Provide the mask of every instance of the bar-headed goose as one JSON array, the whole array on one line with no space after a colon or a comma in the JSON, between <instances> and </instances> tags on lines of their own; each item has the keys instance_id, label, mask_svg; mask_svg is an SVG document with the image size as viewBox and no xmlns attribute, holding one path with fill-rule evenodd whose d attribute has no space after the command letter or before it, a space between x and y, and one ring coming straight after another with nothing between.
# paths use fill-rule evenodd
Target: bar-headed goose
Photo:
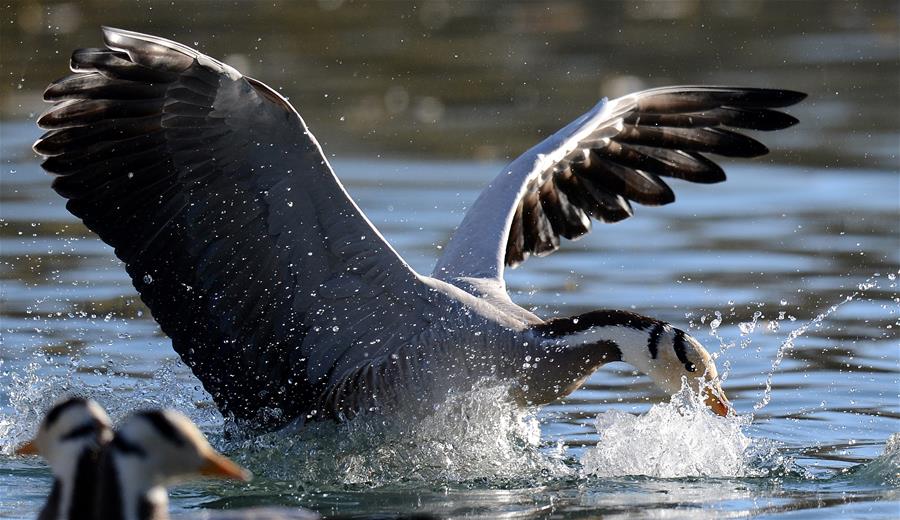
<instances>
[{"instance_id":1,"label":"bar-headed goose","mask_svg":"<svg viewBox=\"0 0 900 520\"><path fill-rule=\"evenodd\" d=\"M249 472L215 451L197 427L185 415L173 410L149 410L136 412L125 418L116 429L114 438L103 454L100 466L100 481L96 504L98 517L111 520L143 520L168 518L168 494L165 486L197 476L249 480L251 476Z\"/></svg>"},{"instance_id":2,"label":"bar-headed goose","mask_svg":"<svg viewBox=\"0 0 900 520\"><path fill-rule=\"evenodd\" d=\"M165 520L169 519L167 486L200 477L208 477L247 480L251 477L249 472L214 450L194 423L178 411L166 409L139 411L125 418L116 429L115 436L105 451L100 465L96 517L106 520ZM319 514L304 508L266 507L254 507L242 509L199 511L182 517L194 520L314 520L320 518ZM361 519L403 520L432 519L430 515L377 515L352 516ZM335 515L334 519L349 518Z\"/></svg>"},{"instance_id":3,"label":"bar-headed goose","mask_svg":"<svg viewBox=\"0 0 900 520\"><path fill-rule=\"evenodd\" d=\"M16 453L22 455L38 454L46 460L54 477L52 490L38 516L38 520L93 520L97 518L94 513L93 502L96 494L97 468L101 450L113 437L110 420L103 408L94 401L79 397L71 397L58 402L45 415L34 439L17 447Z\"/></svg>"},{"instance_id":4,"label":"bar-headed goose","mask_svg":"<svg viewBox=\"0 0 900 520\"><path fill-rule=\"evenodd\" d=\"M486 377L509 381L516 398L523 403L544 404L572 392L601 365L615 361L629 362L670 393L686 378L695 385L707 381L708 402L717 413L727 413L728 403L716 382L716 367L703 347L685 332L653 318L611 309L546 321L513 303L505 289L504 268L558 249L561 237L574 239L590 231L591 218L611 223L631 216L631 202L655 206L672 202L675 195L661 176L708 184L723 181L725 173L705 154L750 157L768 152L764 145L732 129L776 130L795 124L797 119L773 109L798 103L806 95L786 90L698 86L657 88L602 102L504 167L469 210L430 277L415 272L385 240L347 194L302 118L282 96L262 83L185 45L148 35L104 27L105 47L75 50L70 63L74 73L48 86L44 99L57 103L38 120L49 131L34 145L69 210L115 249L139 292L175 348L224 413L265 428L277 427L297 417L350 417L362 411L391 412L402 406L434 403L453 391L466 391Z\"/></svg>"},{"instance_id":5,"label":"bar-headed goose","mask_svg":"<svg viewBox=\"0 0 900 520\"><path fill-rule=\"evenodd\" d=\"M164 520L168 518L168 493L165 486L198 477L206 477L250 480L249 472L214 450L193 422L179 412L172 410L149 410L137 412L125 418L116 430L115 437L104 452L99 471L99 483L96 504L96 518L108 520ZM229 511L200 513L195 517L215 519L231 518L243 520L258 519L311 519L319 516L307 510L250 509Z\"/></svg>"}]
</instances>

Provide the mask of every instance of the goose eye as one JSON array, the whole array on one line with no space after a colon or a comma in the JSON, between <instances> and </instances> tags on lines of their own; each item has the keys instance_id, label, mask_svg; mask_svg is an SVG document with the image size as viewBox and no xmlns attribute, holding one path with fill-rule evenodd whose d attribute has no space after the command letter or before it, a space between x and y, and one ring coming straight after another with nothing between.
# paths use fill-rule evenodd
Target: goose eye
<instances>
[{"instance_id":1,"label":"goose eye","mask_svg":"<svg viewBox=\"0 0 900 520\"><path fill-rule=\"evenodd\" d=\"M696 370L696 366L692 363L687 363L686 362L685 367L688 372L695 372Z\"/></svg>"}]
</instances>

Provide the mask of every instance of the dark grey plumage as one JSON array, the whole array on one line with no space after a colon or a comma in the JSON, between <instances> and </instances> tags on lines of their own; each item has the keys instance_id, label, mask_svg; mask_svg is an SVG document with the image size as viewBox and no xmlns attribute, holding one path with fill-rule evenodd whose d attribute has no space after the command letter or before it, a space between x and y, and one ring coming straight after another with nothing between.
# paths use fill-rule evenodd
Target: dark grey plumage
<instances>
[{"instance_id":1,"label":"dark grey plumage","mask_svg":"<svg viewBox=\"0 0 900 520\"><path fill-rule=\"evenodd\" d=\"M59 102L39 118L38 124L49 131L33 147L47 157L42 167L57 176L52 187L69 200L67 208L112 247L125 264L137 289L179 354L203 382L224 413L277 425L304 412L323 390L339 352L323 353L329 360L306 354L299 348L305 338L340 323L347 330L354 326L341 319L346 310L376 306L395 306L396 312L360 324L359 335L397 329L404 316L424 324L422 317L400 301L414 297L404 284L415 283L415 275L381 238L340 186L303 121L283 98L264 85L186 47L154 37L106 28L103 33L109 48L75 50L71 63L74 73L47 88L45 99ZM278 417L264 413L278 409Z\"/></svg>"}]
</instances>

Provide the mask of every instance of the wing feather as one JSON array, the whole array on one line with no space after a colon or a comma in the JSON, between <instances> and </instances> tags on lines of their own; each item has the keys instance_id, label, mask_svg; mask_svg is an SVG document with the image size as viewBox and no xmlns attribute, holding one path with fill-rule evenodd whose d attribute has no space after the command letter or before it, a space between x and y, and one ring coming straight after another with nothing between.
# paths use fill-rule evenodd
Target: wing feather
<instances>
[{"instance_id":1,"label":"wing feather","mask_svg":"<svg viewBox=\"0 0 900 520\"><path fill-rule=\"evenodd\" d=\"M796 118L774 109L790 106L802 100L806 94L785 90L730 87L687 86L652 89L603 102L515 160L485 189L470 209L435 268L435 277L467 287L474 278L501 280L505 266L517 266L531 254L546 255L559 247L559 237L574 239L589 231L590 223L585 214L604 222L616 222L633 215L632 202L644 205L663 205L675 201L675 195L663 176L701 183L713 183L725 180L724 170L704 154L715 154L730 157L757 157L769 151L762 143L733 129L778 130L797 124ZM535 199L540 200L541 213L535 211ZM503 287L503 284L482 284L486 287Z\"/></svg>"},{"instance_id":2,"label":"wing feather","mask_svg":"<svg viewBox=\"0 0 900 520\"><path fill-rule=\"evenodd\" d=\"M78 49L71 58L72 74L49 85L44 98L55 103L37 122L49 131L34 144L35 151L46 156L43 168L57 176L52 187L68 199L67 208L115 249L141 295L173 345L225 413L250 421L268 416L274 426L321 405L321 397L361 362L378 359L360 346L359 338L372 333L374 322L401 340L419 333L430 320L422 310L431 297L428 288L384 240L347 195L301 118L283 98L261 83L188 47L152 36L105 28L106 48ZM342 323L361 323L334 331Z\"/></svg>"}]
</instances>

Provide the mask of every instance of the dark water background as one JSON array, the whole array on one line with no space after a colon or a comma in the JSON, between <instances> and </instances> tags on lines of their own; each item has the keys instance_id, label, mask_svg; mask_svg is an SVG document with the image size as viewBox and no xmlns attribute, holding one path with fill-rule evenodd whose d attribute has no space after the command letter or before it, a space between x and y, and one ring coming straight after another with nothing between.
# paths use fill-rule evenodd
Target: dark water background
<instances>
[{"instance_id":1,"label":"dark water background","mask_svg":"<svg viewBox=\"0 0 900 520\"><path fill-rule=\"evenodd\" d=\"M674 83L721 83L792 88L810 93L810 99L790 111L803 121L798 127L762 137L774 153L755 162L726 162L730 181L717 186L676 185L679 202L664 208L636 208L636 217L614 226L596 226L593 234L547 258L530 261L507 277L515 300L543 315L571 314L597 307L628 308L687 326L730 367L725 388L748 422L741 431L693 430L673 416L641 416L628 450L607 453L604 476L583 475L585 453L618 440L613 428L600 440L593 419L609 409L640 415L667 399L627 370L604 369L569 399L523 419L471 402L462 406L482 423L460 424L448 413L446 429L459 434L458 442L402 455L364 428L332 432L332 446L277 438L246 446L220 444L260 476L248 486L203 483L175 488L173 506L177 511L272 503L309 505L327 513L424 510L456 515L592 518L598 515L672 517L896 517L900 511L900 412L900 292L896 281L900 260L900 47L897 2L808 2L342 2L13 2L0 5L0 298L0 518L30 518L49 488L49 474L40 463L9 457L10 447L34 430L39 412L65 391L89 392L118 416L137 406L168 405L187 411L219 443L222 421L138 300L122 267L109 249L68 215L28 146L40 134L30 121L43 109L39 94L47 82L63 75L71 48L100 45L99 24L159 34L199 48L282 91L303 114L360 206L418 271L427 273L466 207L504 162L590 107L600 97ZM681 441L697 441L690 450L738 445L749 439L753 445L741 458L744 468L722 475L703 457L693 461ZM688 477L632 476L665 473L628 457L660 446ZM310 445L340 462L329 468ZM353 450L379 456L343 457Z\"/></svg>"}]
</instances>

